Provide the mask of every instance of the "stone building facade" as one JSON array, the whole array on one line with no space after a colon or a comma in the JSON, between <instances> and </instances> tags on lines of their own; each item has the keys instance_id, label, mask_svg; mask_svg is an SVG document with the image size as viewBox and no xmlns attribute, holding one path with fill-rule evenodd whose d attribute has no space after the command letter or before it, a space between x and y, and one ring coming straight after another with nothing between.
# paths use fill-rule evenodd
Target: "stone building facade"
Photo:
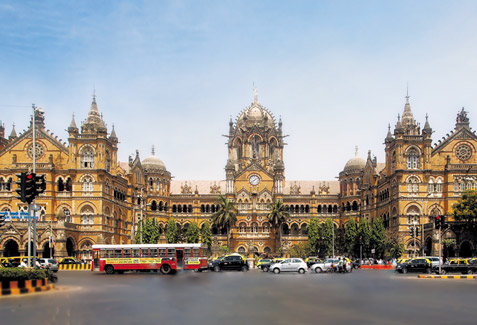
<instances>
[{"instance_id":1,"label":"stone building facade","mask_svg":"<svg viewBox=\"0 0 477 325\"><path fill-rule=\"evenodd\" d=\"M432 130L427 118L423 129L414 119L407 96L402 118L398 118L393 134L389 126L385 142L386 161L379 164L369 151L367 159L359 158L358 151L345 165L336 181L303 181L287 180L283 155L285 147L281 118L277 121L271 112L261 105L255 92L253 103L239 114L235 121L230 119L224 180L196 181L176 181L164 164L154 153L141 161L138 152L125 163L117 160L118 138L113 126L109 134L94 97L86 119L78 129L74 116L68 128L68 143L62 142L46 128L44 115L36 117L36 146L33 150L32 127L17 136L14 126L9 137L5 137L5 127L0 124L0 211L26 211L27 206L15 198L15 174L32 169L32 152L36 149L36 172L46 176L47 189L35 202L40 207L36 247L40 255L49 256L49 237L54 239L54 257L73 256L86 259L91 258L91 245L98 243L129 243L134 237L138 220L146 215L155 219L161 230L160 243L166 243L165 230L169 218L173 216L183 235L192 221L200 226L217 210L217 196L222 195L234 202L239 211L237 223L231 230L230 250L245 254L278 253L280 246L285 254L291 246L307 240L307 228L311 218L316 217L322 221L332 218L337 236L343 233L345 225L351 219L383 217L386 228L405 244L407 253L437 254L437 233L433 226L433 215L452 214L452 207L465 189L477 189L477 136L471 130L466 112L462 109L458 114L454 130L438 143L432 144ZM27 221L14 219L0 229L0 256L24 255L27 251ZM290 216L283 226L282 243L278 239L267 219L267 205L279 199L289 208ZM443 238L456 240L450 254L475 255L477 246L475 235L448 228ZM227 244L227 237L223 231L212 225L214 249ZM409 235L409 225L421 228L421 235L414 241Z\"/></svg>"}]
</instances>

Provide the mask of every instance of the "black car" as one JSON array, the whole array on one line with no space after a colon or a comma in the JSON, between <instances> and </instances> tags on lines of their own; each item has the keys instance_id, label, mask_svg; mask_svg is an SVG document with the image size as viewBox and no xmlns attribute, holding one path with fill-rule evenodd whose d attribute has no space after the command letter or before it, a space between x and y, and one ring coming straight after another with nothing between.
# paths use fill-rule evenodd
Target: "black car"
<instances>
[{"instance_id":1,"label":"black car","mask_svg":"<svg viewBox=\"0 0 477 325\"><path fill-rule=\"evenodd\" d=\"M356 260L352 261L352 265L353 269L359 269L361 266L361 261L358 259L354 259Z\"/></svg>"},{"instance_id":2,"label":"black car","mask_svg":"<svg viewBox=\"0 0 477 325\"><path fill-rule=\"evenodd\" d=\"M229 255L218 259L216 261L209 263L209 268L210 268L215 271L218 272L222 270L229 270L248 271L249 267L245 260L239 255Z\"/></svg>"},{"instance_id":3,"label":"black car","mask_svg":"<svg viewBox=\"0 0 477 325\"><path fill-rule=\"evenodd\" d=\"M432 268L431 264L429 260L425 258L413 258L408 261L404 263L398 264L396 267L396 271L405 274L409 272L419 272L426 273L430 274L432 272Z\"/></svg>"}]
</instances>

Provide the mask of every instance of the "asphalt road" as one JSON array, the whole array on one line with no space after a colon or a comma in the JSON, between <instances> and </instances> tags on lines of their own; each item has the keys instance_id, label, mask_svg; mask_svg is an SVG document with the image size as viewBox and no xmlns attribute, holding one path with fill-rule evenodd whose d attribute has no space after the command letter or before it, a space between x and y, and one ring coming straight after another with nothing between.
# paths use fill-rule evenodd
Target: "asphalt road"
<instances>
[{"instance_id":1,"label":"asphalt road","mask_svg":"<svg viewBox=\"0 0 477 325\"><path fill-rule=\"evenodd\" d=\"M477 319L475 303L477 288L477 280L417 279L416 275L400 275L390 271L357 271L350 274L271 274L253 270L248 272L207 272L203 273L183 272L168 276L149 273L132 273L108 275L83 271L60 271L56 290L48 293L0 298L0 318L2 324L228 324L399 324L474 324Z\"/></svg>"}]
</instances>

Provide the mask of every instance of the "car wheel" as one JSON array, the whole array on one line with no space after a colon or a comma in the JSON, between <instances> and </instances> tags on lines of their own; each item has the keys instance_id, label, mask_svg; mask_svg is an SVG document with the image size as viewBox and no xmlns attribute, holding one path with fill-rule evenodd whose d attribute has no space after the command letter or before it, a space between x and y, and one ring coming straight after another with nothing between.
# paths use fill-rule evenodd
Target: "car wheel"
<instances>
[{"instance_id":1,"label":"car wheel","mask_svg":"<svg viewBox=\"0 0 477 325\"><path fill-rule=\"evenodd\" d=\"M431 274L432 272L433 271L429 268L427 268L426 271L427 274Z\"/></svg>"},{"instance_id":2,"label":"car wheel","mask_svg":"<svg viewBox=\"0 0 477 325\"><path fill-rule=\"evenodd\" d=\"M264 272L268 272L269 271L269 267L268 266L264 266L263 268L262 266L262 271Z\"/></svg>"},{"instance_id":3,"label":"car wheel","mask_svg":"<svg viewBox=\"0 0 477 325\"><path fill-rule=\"evenodd\" d=\"M305 274L305 269L301 268L298 270L299 275L300 274Z\"/></svg>"},{"instance_id":4,"label":"car wheel","mask_svg":"<svg viewBox=\"0 0 477 325\"><path fill-rule=\"evenodd\" d=\"M108 264L105 268L106 275L107 274L112 274L114 273L114 269L113 266L109 265Z\"/></svg>"},{"instance_id":5,"label":"car wheel","mask_svg":"<svg viewBox=\"0 0 477 325\"><path fill-rule=\"evenodd\" d=\"M278 268L276 268L272 271L276 274L279 274L280 273L280 269Z\"/></svg>"},{"instance_id":6,"label":"car wheel","mask_svg":"<svg viewBox=\"0 0 477 325\"><path fill-rule=\"evenodd\" d=\"M315 269L315 273L322 273L323 271L320 267L316 267Z\"/></svg>"},{"instance_id":7,"label":"car wheel","mask_svg":"<svg viewBox=\"0 0 477 325\"><path fill-rule=\"evenodd\" d=\"M247 265L246 267L245 265L241 267L241 271L244 272L248 271Z\"/></svg>"},{"instance_id":8,"label":"car wheel","mask_svg":"<svg viewBox=\"0 0 477 325\"><path fill-rule=\"evenodd\" d=\"M403 268L402 271L403 274L407 274L408 272L407 268Z\"/></svg>"},{"instance_id":9,"label":"car wheel","mask_svg":"<svg viewBox=\"0 0 477 325\"><path fill-rule=\"evenodd\" d=\"M170 271L172 270L170 265L168 264L163 264L160 269L161 273L166 275L172 272Z\"/></svg>"},{"instance_id":10,"label":"car wheel","mask_svg":"<svg viewBox=\"0 0 477 325\"><path fill-rule=\"evenodd\" d=\"M215 267L214 265L214 270L215 272L219 272L220 270L220 266L216 265Z\"/></svg>"},{"instance_id":11,"label":"car wheel","mask_svg":"<svg viewBox=\"0 0 477 325\"><path fill-rule=\"evenodd\" d=\"M472 269L469 269L467 272L467 274L472 275L474 273Z\"/></svg>"},{"instance_id":12,"label":"car wheel","mask_svg":"<svg viewBox=\"0 0 477 325\"><path fill-rule=\"evenodd\" d=\"M443 269L442 269L440 274L443 275L447 274L447 271Z\"/></svg>"}]
</instances>

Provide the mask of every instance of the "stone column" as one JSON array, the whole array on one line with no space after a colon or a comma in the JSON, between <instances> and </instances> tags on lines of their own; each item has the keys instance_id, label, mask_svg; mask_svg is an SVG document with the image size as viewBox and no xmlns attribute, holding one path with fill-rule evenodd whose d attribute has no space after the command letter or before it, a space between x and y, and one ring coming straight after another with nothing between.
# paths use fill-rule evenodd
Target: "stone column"
<instances>
[{"instance_id":1,"label":"stone column","mask_svg":"<svg viewBox=\"0 0 477 325\"><path fill-rule=\"evenodd\" d=\"M61 208L57 216L56 238L54 238L55 246L55 255L56 259L59 259L68 256L66 246L65 224L65 221L66 217L62 209Z\"/></svg>"}]
</instances>

